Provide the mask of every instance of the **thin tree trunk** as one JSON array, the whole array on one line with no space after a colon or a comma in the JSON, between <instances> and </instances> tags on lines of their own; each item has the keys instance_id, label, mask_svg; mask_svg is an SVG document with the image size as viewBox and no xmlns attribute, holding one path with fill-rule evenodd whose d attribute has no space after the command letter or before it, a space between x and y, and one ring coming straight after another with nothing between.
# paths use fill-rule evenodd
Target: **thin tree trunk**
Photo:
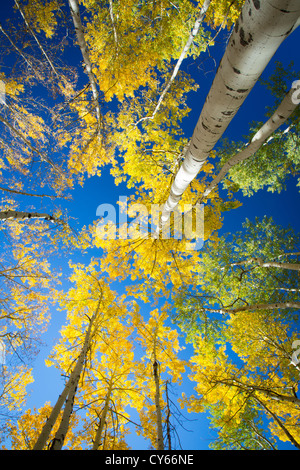
<instances>
[{"instance_id":1,"label":"thin tree trunk","mask_svg":"<svg viewBox=\"0 0 300 470\"><path fill-rule=\"evenodd\" d=\"M170 419L171 414L170 409L169 399L168 390L168 381L166 381L166 393L167 411L166 421L167 427L167 434L168 446L168 450L172 450L171 439Z\"/></svg>"},{"instance_id":2,"label":"thin tree trunk","mask_svg":"<svg viewBox=\"0 0 300 470\"><path fill-rule=\"evenodd\" d=\"M118 42L118 38L117 31L115 25L113 10L113 1L111 0L109 0L109 11L112 25L113 29L115 43L117 54L116 54L118 57L118 51L119 47Z\"/></svg>"},{"instance_id":3,"label":"thin tree trunk","mask_svg":"<svg viewBox=\"0 0 300 470\"><path fill-rule=\"evenodd\" d=\"M264 262L261 258L255 257L248 260L247 260L236 263L233 263L232 266L241 265L246 265L254 263L255 264L259 267L267 268L272 267L288 270L291 270L300 271L300 264L298 263L280 262L270 261Z\"/></svg>"},{"instance_id":4,"label":"thin tree trunk","mask_svg":"<svg viewBox=\"0 0 300 470\"><path fill-rule=\"evenodd\" d=\"M157 434L157 450L164 450L163 428L162 425L162 413L160 403L160 388L159 377L158 364L156 356L156 336L155 334L154 345L154 355L153 370L153 374L155 385L155 402L156 412Z\"/></svg>"},{"instance_id":5,"label":"thin tree trunk","mask_svg":"<svg viewBox=\"0 0 300 470\"><path fill-rule=\"evenodd\" d=\"M295 404L300 405L300 399L296 396L284 395L273 390L268 389L258 385L252 384L245 384L236 379L230 379L228 380L224 379L219 382L230 387L235 387L242 390L247 392L251 392L256 391L262 393L273 400L287 403L291 403Z\"/></svg>"},{"instance_id":6,"label":"thin tree trunk","mask_svg":"<svg viewBox=\"0 0 300 470\"><path fill-rule=\"evenodd\" d=\"M98 314L102 297L101 297L99 301L96 309L90 321L89 326L86 332L84 343L80 354L77 360L76 364L62 393L59 397L55 405L52 409L51 413L44 426L41 433L38 438L32 450L43 450L49 438L52 429L55 424L63 405L69 394L71 390L77 387L84 363L90 342L91 338L91 334L92 326L97 315Z\"/></svg>"},{"instance_id":7,"label":"thin tree trunk","mask_svg":"<svg viewBox=\"0 0 300 470\"><path fill-rule=\"evenodd\" d=\"M234 309L228 308L227 308L216 310L222 314L231 313L235 314L236 313L254 310L263 310L284 309L299 309L300 311L300 302L279 302L275 303L271 303L269 304L261 303L243 306Z\"/></svg>"},{"instance_id":8,"label":"thin tree trunk","mask_svg":"<svg viewBox=\"0 0 300 470\"><path fill-rule=\"evenodd\" d=\"M198 203L201 203L219 183L233 166L238 164L255 154L262 146L267 139L287 120L297 107L297 104L293 103L292 96L296 88L292 88L286 95L272 116L259 130L254 136L249 144L242 150L229 159L223 166L218 174L208 186L204 192Z\"/></svg>"},{"instance_id":9,"label":"thin tree trunk","mask_svg":"<svg viewBox=\"0 0 300 470\"><path fill-rule=\"evenodd\" d=\"M61 223L62 221L48 214L44 213L32 212L28 212L11 210L8 210L4 211L0 211L0 220L13 219L17 220L34 219L43 219L51 221L59 222Z\"/></svg>"},{"instance_id":10,"label":"thin tree trunk","mask_svg":"<svg viewBox=\"0 0 300 470\"><path fill-rule=\"evenodd\" d=\"M194 39L198 33L201 24L211 3L211 0L205 0L203 5L197 18L194 24L193 28L187 41L183 48L179 58L175 66L172 74L165 88L160 96L154 111L151 116L147 116L139 120L136 125L140 122L148 119L152 120L155 116L158 111L165 96L172 84L174 80L177 75L181 65L189 49L192 44Z\"/></svg>"},{"instance_id":11,"label":"thin tree trunk","mask_svg":"<svg viewBox=\"0 0 300 470\"><path fill-rule=\"evenodd\" d=\"M64 442L65 437L67 433L70 421L71 416L73 411L73 407L77 388L77 384L75 380L70 390L65 404L63 413L59 428L58 429L54 438L51 443L50 450L61 450Z\"/></svg>"},{"instance_id":12,"label":"thin tree trunk","mask_svg":"<svg viewBox=\"0 0 300 470\"><path fill-rule=\"evenodd\" d=\"M299 0L274 0L270 1L252 0L246 0L239 18L234 28L212 85L195 128L183 162L176 175L171 188L169 196L165 204L162 219L166 220L177 205L183 193L198 173L216 144L223 134L257 81L263 71L282 42L298 25L300 14L300 5Z\"/></svg>"},{"instance_id":13,"label":"thin tree trunk","mask_svg":"<svg viewBox=\"0 0 300 470\"><path fill-rule=\"evenodd\" d=\"M33 146L31 144L23 135L23 134L16 129L7 120L1 116L0 117L0 122L1 122L7 127L25 143L30 149L31 150L39 155L42 161L46 162L51 165L51 166L54 170L62 175L62 173L61 169L52 162L48 157L44 155L37 149Z\"/></svg>"},{"instance_id":14,"label":"thin tree trunk","mask_svg":"<svg viewBox=\"0 0 300 470\"><path fill-rule=\"evenodd\" d=\"M107 393L105 402L104 407L101 414L100 420L95 437L92 450L98 450L98 449L100 445L102 435L107 414L109 406L109 403L111 399L112 389L112 385L113 383L111 378L108 391Z\"/></svg>"},{"instance_id":15,"label":"thin tree trunk","mask_svg":"<svg viewBox=\"0 0 300 470\"><path fill-rule=\"evenodd\" d=\"M34 32L30 26L20 5L18 1L16 0L15 1L15 3L28 29L34 38L42 52L50 66L55 75L60 78L60 76L58 72L56 70L52 62L47 54L44 49Z\"/></svg>"},{"instance_id":16,"label":"thin tree trunk","mask_svg":"<svg viewBox=\"0 0 300 470\"><path fill-rule=\"evenodd\" d=\"M56 199L60 198L65 199L69 199L69 197L65 196L58 196L45 194L41 194L31 193L24 191L15 189L11 189L0 186L0 191L8 192L10 193L23 195L33 197L37 197L42 198L44 197L52 199Z\"/></svg>"},{"instance_id":17,"label":"thin tree trunk","mask_svg":"<svg viewBox=\"0 0 300 470\"><path fill-rule=\"evenodd\" d=\"M99 95L96 82L94 75L92 71L92 65L90 59L86 42L84 37L84 33L83 26L81 20L80 14L79 5L77 0L68 0L72 18L75 28L77 39L82 55L85 66L85 70L88 76L91 86L92 91L93 99L95 103L96 111L98 126L98 137L100 137L100 132L102 124L102 119L99 101Z\"/></svg>"},{"instance_id":18,"label":"thin tree trunk","mask_svg":"<svg viewBox=\"0 0 300 470\"><path fill-rule=\"evenodd\" d=\"M284 425L281 421L276 415L276 414L272 412L269 408L256 397L255 396L255 400L262 406L265 411L272 416L275 422L276 422L286 435L292 444L298 449L300 449L300 445Z\"/></svg>"},{"instance_id":19,"label":"thin tree trunk","mask_svg":"<svg viewBox=\"0 0 300 470\"><path fill-rule=\"evenodd\" d=\"M5 36L23 59L28 66L29 68L33 69L36 74L37 74L37 70L35 68L28 60L23 53L12 40L9 35L5 32L0 23L0 30Z\"/></svg>"}]
</instances>

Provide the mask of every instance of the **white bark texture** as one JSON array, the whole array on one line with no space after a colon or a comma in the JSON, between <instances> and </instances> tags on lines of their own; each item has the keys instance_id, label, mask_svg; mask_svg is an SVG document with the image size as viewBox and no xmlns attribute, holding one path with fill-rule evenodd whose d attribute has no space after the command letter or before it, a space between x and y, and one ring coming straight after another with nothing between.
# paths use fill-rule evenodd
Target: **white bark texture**
<instances>
[{"instance_id":1,"label":"white bark texture","mask_svg":"<svg viewBox=\"0 0 300 470\"><path fill-rule=\"evenodd\" d=\"M91 86L93 98L95 105L98 124L98 135L100 136L101 123L102 119L99 101L99 95L95 78L92 70L92 66L89 55L87 45L85 40L83 26L81 20L78 1L76 0L69 0L69 5L76 33L78 44L80 48L85 66L85 70L89 78Z\"/></svg>"},{"instance_id":2,"label":"white bark texture","mask_svg":"<svg viewBox=\"0 0 300 470\"><path fill-rule=\"evenodd\" d=\"M19 211L11 210L8 210L4 211L0 211L0 220L14 219L15 220L37 219L42 219L51 221L62 222L62 221L46 213L30 212Z\"/></svg>"},{"instance_id":3,"label":"white bark texture","mask_svg":"<svg viewBox=\"0 0 300 470\"><path fill-rule=\"evenodd\" d=\"M109 408L109 404L111 399L112 391L112 383L113 385L112 379L109 384L109 386L103 409L101 414L100 421L98 426L93 444L93 446L92 450L96 450L100 447L101 439L107 414Z\"/></svg>"},{"instance_id":4,"label":"white bark texture","mask_svg":"<svg viewBox=\"0 0 300 470\"><path fill-rule=\"evenodd\" d=\"M246 0L239 18L234 28L210 90L207 97L187 150L182 164L176 175L163 211L162 221L166 221L178 203L183 193L198 173L214 147L223 134L257 81L263 71L284 39L297 27L300 14L300 0Z\"/></svg>"},{"instance_id":5,"label":"white bark texture","mask_svg":"<svg viewBox=\"0 0 300 470\"><path fill-rule=\"evenodd\" d=\"M264 261L260 258L256 257L244 261L236 263L233 263L232 266L237 265L242 265L255 264L259 267L268 268L278 268L287 270L291 270L300 271L300 264L298 263L283 262L269 261Z\"/></svg>"},{"instance_id":6,"label":"white bark texture","mask_svg":"<svg viewBox=\"0 0 300 470\"><path fill-rule=\"evenodd\" d=\"M64 403L67 398L72 395L78 384L92 336L92 327L99 311L101 301L100 299L98 305L92 317L85 335L84 343L74 368L66 384L62 393L58 398L57 402L52 409L51 413L44 426L32 450L43 450L49 438L52 429L55 424ZM52 446L52 450L58 450L62 447L67 430L65 426L70 421L64 420L63 427L60 427L56 434L55 438L56 444ZM67 409L66 414L67 416L68 411Z\"/></svg>"},{"instance_id":7,"label":"white bark texture","mask_svg":"<svg viewBox=\"0 0 300 470\"><path fill-rule=\"evenodd\" d=\"M242 150L229 159L223 166L218 174L207 187L199 202L200 204L203 199L207 197L211 192L219 183L229 171L231 167L247 159L260 149L268 138L288 119L298 106L297 104L293 103L292 98L296 88L291 88L269 120L262 126L254 136L249 144Z\"/></svg>"},{"instance_id":8,"label":"white bark texture","mask_svg":"<svg viewBox=\"0 0 300 470\"><path fill-rule=\"evenodd\" d=\"M155 116L159 109L164 98L171 86L175 79L177 75L181 65L188 51L192 44L194 39L197 35L200 27L206 14L212 0L205 0L197 18L196 19L192 30L187 41L186 42L177 61L171 76L165 88L160 96L154 111L151 116L148 116L140 119L136 124L147 119L152 120Z\"/></svg>"},{"instance_id":9,"label":"white bark texture","mask_svg":"<svg viewBox=\"0 0 300 470\"><path fill-rule=\"evenodd\" d=\"M236 313L248 311L268 310L285 309L300 309L300 302L293 301L289 301L287 302L279 302L267 304L262 303L249 305L244 306L232 309L230 308L222 309L218 310L220 314L225 314L230 313L234 314Z\"/></svg>"}]
</instances>

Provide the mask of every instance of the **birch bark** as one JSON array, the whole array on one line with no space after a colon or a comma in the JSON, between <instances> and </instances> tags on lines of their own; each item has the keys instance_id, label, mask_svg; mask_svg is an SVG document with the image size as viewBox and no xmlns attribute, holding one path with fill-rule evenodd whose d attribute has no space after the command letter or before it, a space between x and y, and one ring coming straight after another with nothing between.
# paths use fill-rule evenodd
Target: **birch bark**
<instances>
[{"instance_id":1,"label":"birch bark","mask_svg":"<svg viewBox=\"0 0 300 470\"><path fill-rule=\"evenodd\" d=\"M230 308L215 310L213 310L222 314L231 313L233 314L246 311L257 310L263 310L286 309L296 309L300 310L300 302L292 301L288 302L279 302L267 304L263 303L248 305L232 309Z\"/></svg>"},{"instance_id":2,"label":"birch bark","mask_svg":"<svg viewBox=\"0 0 300 470\"><path fill-rule=\"evenodd\" d=\"M71 392L77 387L79 380L83 367L86 356L90 343L92 335L92 327L95 320L99 311L101 300L101 298L98 303L97 307L92 317L85 335L84 343L82 349L78 358L76 364L62 393L58 398L57 402L52 409L51 413L44 426L41 433L38 438L32 450L43 450L46 444L52 429L55 424L59 414L65 401ZM54 439L58 438L57 434ZM64 440L65 435L64 433L63 440Z\"/></svg>"},{"instance_id":3,"label":"birch bark","mask_svg":"<svg viewBox=\"0 0 300 470\"><path fill-rule=\"evenodd\" d=\"M100 446L100 442L102 435L105 422L111 398L112 390L112 383L113 385L112 379L111 379L108 390L103 410L101 414L100 420L95 437L92 450L98 450L99 446Z\"/></svg>"},{"instance_id":4,"label":"birch bark","mask_svg":"<svg viewBox=\"0 0 300 470\"><path fill-rule=\"evenodd\" d=\"M291 100L296 88L292 88L285 96L279 106L268 121L264 124L254 136L249 144L242 150L229 159L223 166L218 174L208 186L197 203L201 203L219 183L229 171L231 167L245 160L256 153L268 138L288 119L298 106Z\"/></svg>"},{"instance_id":5,"label":"birch bark","mask_svg":"<svg viewBox=\"0 0 300 470\"><path fill-rule=\"evenodd\" d=\"M179 58L177 61L171 76L165 88L160 96L154 111L151 116L147 116L139 120L136 125L142 121L147 120L152 120L155 116L159 109L164 98L166 94L170 88L175 78L186 55L193 42L194 39L198 33L202 22L210 5L211 0L205 0L203 5L197 18L194 24L193 28L187 41L182 50Z\"/></svg>"},{"instance_id":6,"label":"birch bark","mask_svg":"<svg viewBox=\"0 0 300 470\"><path fill-rule=\"evenodd\" d=\"M175 208L185 190L201 169L209 154L223 134L254 86L263 71L282 42L298 25L300 14L300 5L299 0L273 0L269 1L255 0L246 0L239 18L234 28L212 85L207 97L187 150L182 164L176 175L167 200L164 207L162 218L166 219L170 216L170 212Z\"/></svg>"},{"instance_id":7,"label":"birch bark","mask_svg":"<svg viewBox=\"0 0 300 470\"><path fill-rule=\"evenodd\" d=\"M32 212L28 212L11 210L7 210L5 211L0 211L0 220L13 219L17 220L32 219L43 219L58 222L62 222L62 221L48 214L44 213Z\"/></svg>"},{"instance_id":8,"label":"birch bark","mask_svg":"<svg viewBox=\"0 0 300 470\"><path fill-rule=\"evenodd\" d=\"M269 268L269 267L273 267L287 270L291 270L300 271L300 264L298 263L281 262L269 261L264 262L261 258L251 258L248 260L242 261L237 263L233 263L232 266L239 265L247 265L253 263L260 267Z\"/></svg>"},{"instance_id":9,"label":"birch bark","mask_svg":"<svg viewBox=\"0 0 300 470\"><path fill-rule=\"evenodd\" d=\"M92 70L92 66L89 55L87 45L85 40L83 26L81 20L78 1L76 0L68 0L71 13L76 33L77 39L82 55L85 66L85 70L88 76L91 86L92 91L93 99L95 103L97 119L98 123L98 137L100 137L101 122L102 120L101 116L101 112L99 102L99 95L95 78Z\"/></svg>"}]
</instances>

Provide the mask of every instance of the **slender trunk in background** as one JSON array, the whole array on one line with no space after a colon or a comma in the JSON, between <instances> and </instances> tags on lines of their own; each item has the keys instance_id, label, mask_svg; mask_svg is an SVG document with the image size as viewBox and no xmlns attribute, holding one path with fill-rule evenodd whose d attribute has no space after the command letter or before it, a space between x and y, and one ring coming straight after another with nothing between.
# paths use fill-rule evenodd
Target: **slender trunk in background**
<instances>
[{"instance_id":1,"label":"slender trunk in background","mask_svg":"<svg viewBox=\"0 0 300 470\"><path fill-rule=\"evenodd\" d=\"M106 418L111 398L112 390L112 378L109 384L109 388L107 393L105 402L104 407L102 411L99 424L96 433L94 443L93 441L93 446L92 450L98 450L100 444Z\"/></svg>"},{"instance_id":2,"label":"slender trunk in background","mask_svg":"<svg viewBox=\"0 0 300 470\"><path fill-rule=\"evenodd\" d=\"M276 422L286 435L287 437L294 446L298 449L300 449L300 445L287 428L283 425L282 421L278 418L276 414L269 409L264 403L255 396L255 400L264 408L266 412L272 416L275 422Z\"/></svg>"},{"instance_id":3,"label":"slender trunk in background","mask_svg":"<svg viewBox=\"0 0 300 470\"><path fill-rule=\"evenodd\" d=\"M0 211L0 220L13 219L17 220L36 219L43 219L58 222L63 222L59 219L56 219L56 218L50 215L45 213L31 212L27 212L11 210L7 210L5 211Z\"/></svg>"},{"instance_id":4,"label":"slender trunk in background","mask_svg":"<svg viewBox=\"0 0 300 470\"><path fill-rule=\"evenodd\" d=\"M272 267L277 268L288 270L291 270L300 271L300 264L298 263L281 262L271 261L263 261L261 258L255 257L247 260L235 263L232 263L231 266L240 266L244 265L255 264L259 267L268 268Z\"/></svg>"},{"instance_id":5,"label":"slender trunk in background","mask_svg":"<svg viewBox=\"0 0 300 470\"><path fill-rule=\"evenodd\" d=\"M79 5L77 0L68 0L71 13L76 33L77 39L82 55L85 67L85 70L89 78L91 86L93 98L95 104L98 126L98 137L100 137L100 133L102 124L102 119L99 101L99 95L96 82L95 77L92 70L92 65L90 59L86 42L84 36L84 31L80 16Z\"/></svg>"},{"instance_id":6,"label":"slender trunk in background","mask_svg":"<svg viewBox=\"0 0 300 470\"><path fill-rule=\"evenodd\" d=\"M284 39L298 26L300 14L300 0L273 0L269 1L255 0L246 0L239 18L234 28L210 90L195 128L188 148L185 153L184 160L176 175L163 211L161 219L161 225L168 220L170 213L177 205L183 193L191 182L196 176L216 144L223 134L257 81L263 71Z\"/></svg>"},{"instance_id":7,"label":"slender trunk in background","mask_svg":"<svg viewBox=\"0 0 300 470\"><path fill-rule=\"evenodd\" d=\"M166 94L170 88L173 82L188 51L192 44L194 39L198 33L201 25L212 0L205 0L203 5L197 18L194 24L193 28L187 41L183 48L179 58L177 61L171 76L165 88L160 96L154 111L151 116L147 116L139 120L136 125L140 122L146 120L152 120L155 116L159 109L164 98Z\"/></svg>"},{"instance_id":8,"label":"slender trunk in background","mask_svg":"<svg viewBox=\"0 0 300 470\"><path fill-rule=\"evenodd\" d=\"M170 420L170 416L171 416L169 399L168 392L168 386L169 382L167 380L166 382L166 393L167 411L166 421L167 429L167 434L168 446L168 450L170 450L172 449L171 442L171 435Z\"/></svg>"},{"instance_id":9,"label":"slender trunk in background","mask_svg":"<svg viewBox=\"0 0 300 470\"><path fill-rule=\"evenodd\" d=\"M162 415L160 403L160 388L159 377L158 364L156 354L156 336L155 334L154 345L154 355L153 370L153 374L155 385L155 402L156 412L157 434L157 450L164 450L163 428L162 425Z\"/></svg>"},{"instance_id":10,"label":"slender trunk in background","mask_svg":"<svg viewBox=\"0 0 300 470\"><path fill-rule=\"evenodd\" d=\"M46 59L52 70L57 77L60 78L60 76L58 72L56 70L53 64L48 55L41 44L33 30L28 22L24 13L18 1L19 0L15 0L15 4L17 7L25 23L27 28L30 32L34 38L39 47Z\"/></svg>"},{"instance_id":11,"label":"slender trunk in background","mask_svg":"<svg viewBox=\"0 0 300 470\"><path fill-rule=\"evenodd\" d=\"M55 424L61 410L65 401L70 394L76 390L83 367L88 349L90 344L91 336L91 332L94 321L99 311L101 300L100 298L97 307L90 321L88 329L87 329L82 349L78 358L76 364L62 393L59 397L55 405L52 409L51 413L44 426L41 433L38 438L32 450L43 450L49 438L52 429ZM55 439L62 439L56 433ZM62 447L65 433L61 443ZM70 407L70 402L67 406ZM67 416L67 411L65 416Z\"/></svg>"},{"instance_id":12,"label":"slender trunk in background","mask_svg":"<svg viewBox=\"0 0 300 470\"><path fill-rule=\"evenodd\" d=\"M279 302L267 304L263 303L249 305L236 308L232 309L231 308L219 309L218 311L222 314L230 313L234 314L236 313L254 310L256 311L259 310L266 310L287 309L300 309L300 302L293 301L287 302Z\"/></svg>"}]
</instances>

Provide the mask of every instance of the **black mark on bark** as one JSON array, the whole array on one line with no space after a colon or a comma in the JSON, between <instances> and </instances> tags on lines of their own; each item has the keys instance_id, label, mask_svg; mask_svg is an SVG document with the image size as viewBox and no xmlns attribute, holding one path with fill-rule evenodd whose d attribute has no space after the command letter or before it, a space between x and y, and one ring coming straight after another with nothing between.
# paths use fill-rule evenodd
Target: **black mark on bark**
<instances>
[{"instance_id":1,"label":"black mark on bark","mask_svg":"<svg viewBox=\"0 0 300 470\"><path fill-rule=\"evenodd\" d=\"M240 35L240 42L242 46L246 46L252 42L253 40L253 38L250 32L247 40L245 34L245 33L243 28L241 28L239 33Z\"/></svg>"}]
</instances>

